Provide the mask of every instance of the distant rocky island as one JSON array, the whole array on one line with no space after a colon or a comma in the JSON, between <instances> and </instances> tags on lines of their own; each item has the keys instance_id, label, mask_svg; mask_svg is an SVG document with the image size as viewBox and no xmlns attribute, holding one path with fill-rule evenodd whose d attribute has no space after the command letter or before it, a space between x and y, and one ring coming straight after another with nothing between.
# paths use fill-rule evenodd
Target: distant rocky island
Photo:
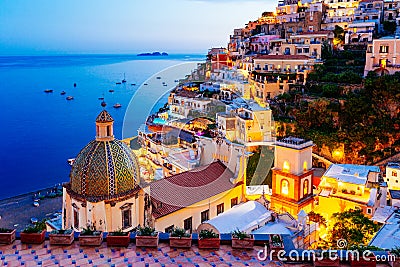
<instances>
[{"instance_id":1,"label":"distant rocky island","mask_svg":"<svg viewBox=\"0 0 400 267\"><path fill-rule=\"evenodd\" d=\"M139 56L168 56L168 53L164 52L160 53L161 52L153 52L151 53L141 53L136 55Z\"/></svg>"}]
</instances>

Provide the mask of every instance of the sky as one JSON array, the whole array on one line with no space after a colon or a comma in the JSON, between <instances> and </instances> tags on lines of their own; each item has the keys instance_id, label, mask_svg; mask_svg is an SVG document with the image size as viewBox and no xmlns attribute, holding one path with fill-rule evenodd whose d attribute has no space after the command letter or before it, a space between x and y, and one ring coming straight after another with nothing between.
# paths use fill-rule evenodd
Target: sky
<instances>
[{"instance_id":1,"label":"sky","mask_svg":"<svg viewBox=\"0 0 400 267\"><path fill-rule=\"evenodd\" d=\"M242 27L250 20L255 20L265 11L274 11L278 0L62 0L1 0L0 11L0 55L74 54L125 54L156 51L165 51L169 53L206 53L209 48L226 46L233 29Z\"/></svg>"}]
</instances>

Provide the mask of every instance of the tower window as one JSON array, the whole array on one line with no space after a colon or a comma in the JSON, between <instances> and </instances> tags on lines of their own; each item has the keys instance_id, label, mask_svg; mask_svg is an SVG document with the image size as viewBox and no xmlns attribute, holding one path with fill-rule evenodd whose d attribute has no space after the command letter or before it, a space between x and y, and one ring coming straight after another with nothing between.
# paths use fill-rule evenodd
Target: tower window
<instances>
[{"instance_id":1,"label":"tower window","mask_svg":"<svg viewBox=\"0 0 400 267\"><path fill-rule=\"evenodd\" d=\"M132 219L131 208L126 209L122 210L122 228L124 229L128 228L132 226Z\"/></svg>"},{"instance_id":2,"label":"tower window","mask_svg":"<svg viewBox=\"0 0 400 267\"><path fill-rule=\"evenodd\" d=\"M290 170L290 165L288 161L284 161L283 166L283 171L285 172L289 172Z\"/></svg>"},{"instance_id":3,"label":"tower window","mask_svg":"<svg viewBox=\"0 0 400 267\"><path fill-rule=\"evenodd\" d=\"M304 180L303 187L303 194L304 196L308 195L309 182L308 180Z\"/></svg>"},{"instance_id":4,"label":"tower window","mask_svg":"<svg viewBox=\"0 0 400 267\"><path fill-rule=\"evenodd\" d=\"M392 175L393 177L397 177L397 172L396 171L392 171Z\"/></svg>"},{"instance_id":5,"label":"tower window","mask_svg":"<svg viewBox=\"0 0 400 267\"><path fill-rule=\"evenodd\" d=\"M308 170L308 166L307 161L304 161L303 166L303 170L306 171Z\"/></svg>"},{"instance_id":6,"label":"tower window","mask_svg":"<svg viewBox=\"0 0 400 267\"><path fill-rule=\"evenodd\" d=\"M107 136L111 136L111 126L107 126Z\"/></svg>"},{"instance_id":7,"label":"tower window","mask_svg":"<svg viewBox=\"0 0 400 267\"><path fill-rule=\"evenodd\" d=\"M286 180L282 180L281 183L281 193L284 195L288 195L289 193L289 182Z\"/></svg>"}]
</instances>

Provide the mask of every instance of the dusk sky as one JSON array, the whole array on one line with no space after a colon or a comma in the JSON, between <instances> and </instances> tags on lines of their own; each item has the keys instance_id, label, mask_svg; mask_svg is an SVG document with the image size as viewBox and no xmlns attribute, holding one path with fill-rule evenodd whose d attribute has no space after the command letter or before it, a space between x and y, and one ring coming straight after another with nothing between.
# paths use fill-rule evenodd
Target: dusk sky
<instances>
[{"instance_id":1,"label":"dusk sky","mask_svg":"<svg viewBox=\"0 0 400 267\"><path fill-rule=\"evenodd\" d=\"M165 51L171 53L206 53L207 49L213 46L226 46L228 39L234 28L241 27L251 19L256 19L265 11L274 11L277 1L271 0L123 0L66 0L62 1L46 0L27 1L23 0L2 0L0 11L0 55L70 54L91 53L132 53L154 51Z\"/></svg>"}]
</instances>

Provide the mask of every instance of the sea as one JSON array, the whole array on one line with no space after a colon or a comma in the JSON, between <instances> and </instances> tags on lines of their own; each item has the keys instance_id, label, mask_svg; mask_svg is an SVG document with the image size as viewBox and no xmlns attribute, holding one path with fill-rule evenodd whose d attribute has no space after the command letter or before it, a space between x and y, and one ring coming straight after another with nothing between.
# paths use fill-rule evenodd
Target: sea
<instances>
[{"instance_id":1,"label":"sea","mask_svg":"<svg viewBox=\"0 0 400 267\"><path fill-rule=\"evenodd\" d=\"M205 60L205 55L178 55L141 57L134 55L67 55L63 56L0 56L0 199L2 199L52 186L69 180L70 167L67 162L67 158L74 158L87 143L95 138L95 118L102 109L100 98L104 97L108 110L115 120L114 133L116 138L121 139L125 112L132 98L140 87L151 77L165 69L186 62L200 62ZM146 118L141 118L130 125L133 134ZM141 110L140 101L135 100L135 109ZM119 103L123 106L118 109L113 108L114 103ZM44 93L45 89L52 89L53 93ZM73 100L67 101L66 96L73 96ZM125 77L127 82L117 85ZM63 90L66 95L60 95Z\"/></svg>"}]
</instances>

